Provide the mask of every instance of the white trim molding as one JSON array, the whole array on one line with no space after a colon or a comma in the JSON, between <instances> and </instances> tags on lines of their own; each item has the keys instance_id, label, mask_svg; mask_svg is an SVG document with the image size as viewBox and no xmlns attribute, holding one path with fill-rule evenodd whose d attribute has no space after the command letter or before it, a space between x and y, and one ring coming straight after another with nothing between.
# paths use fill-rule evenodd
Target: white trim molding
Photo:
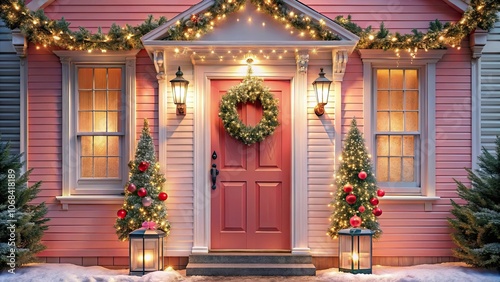
<instances>
[{"instance_id":1,"label":"white trim molding","mask_svg":"<svg viewBox=\"0 0 500 282\"><path fill-rule=\"evenodd\" d=\"M416 195L420 199L436 200L436 180L435 171L436 165L435 148L436 140L435 117L436 67L437 62L442 58L447 51L445 50L430 50L427 52L419 52L415 59L404 52L398 57L394 53L381 50L372 50L362 49L358 51L363 62L364 90L364 120L367 121L373 120L373 101L372 97L373 87L373 67L400 68L405 67L418 68L420 71L420 80L421 88L425 97L422 101L424 106L421 111L422 115L422 127L421 131L423 138L421 143L420 156L420 192L417 194L410 194L398 197L394 197L393 200L400 200L406 197L414 200ZM374 156L374 147L373 125L363 127L367 147L370 148L370 153ZM431 210L432 206L426 206L426 210Z\"/></svg>"},{"instance_id":2,"label":"white trim molding","mask_svg":"<svg viewBox=\"0 0 500 282\"><path fill-rule=\"evenodd\" d=\"M54 53L60 58L62 67L62 125L62 196L56 197L63 205L63 209L67 209L69 204L92 204L96 203L94 195L75 195L73 192L76 186L76 168L77 158L75 138L73 138L73 132L75 132L75 119L71 109L75 99L74 90L75 69L77 64L123 64L125 69L125 74L126 108L124 113L127 117L125 126L126 130L125 143L125 149L126 159L122 160L125 168L128 162L128 158L134 155L136 120L135 122L136 86L135 78L136 76L136 56L139 50L127 51L120 51L94 54L82 51L77 51L55 50ZM114 195L98 195L106 201L109 197ZM116 197L124 197L115 194L111 199L116 201ZM127 178L127 173L122 177Z\"/></svg>"}]
</instances>

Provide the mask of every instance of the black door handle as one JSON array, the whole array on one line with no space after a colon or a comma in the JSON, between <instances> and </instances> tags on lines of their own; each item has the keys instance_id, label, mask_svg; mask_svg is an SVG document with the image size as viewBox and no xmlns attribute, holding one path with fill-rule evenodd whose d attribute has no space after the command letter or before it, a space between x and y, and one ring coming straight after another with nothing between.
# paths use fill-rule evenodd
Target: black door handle
<instances>
[{"instance_id":1,"label":"black door handle","mask_svg":"<svg viewBox=\"0 0 500 282\"><path fill-rule=\"evenodd\" d=\"M216 180L218 173L219 175L219 170L216 169L216 164L212 164L212 169L211 167L210 172L212 183L211 189L212 188L214 191L216 188Z\"/></svg>"}]
</instances>

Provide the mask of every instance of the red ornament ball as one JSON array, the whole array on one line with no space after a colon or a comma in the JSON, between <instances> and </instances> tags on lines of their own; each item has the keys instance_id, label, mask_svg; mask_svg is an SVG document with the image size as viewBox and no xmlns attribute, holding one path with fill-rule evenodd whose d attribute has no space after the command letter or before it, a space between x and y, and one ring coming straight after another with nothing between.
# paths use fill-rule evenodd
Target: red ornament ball
<instances>
[{"instance_id":1,"label":"red ornament ball","mask_svg":"<svg viewBox=\"0 0 500 282\"><path fill-rule=\"evenodd\" d=\"M147 195L147 190L145 188L141 188L137 190L137 195L141 197L143 197Z\"/></svg>"},{"instance_id":2,"label":"red ornament ball","mask_svg":"<svg viewBox=\"0 0 500 282\"><path fill-rule=\"evenodd\" d=\"M352 227L359 227L361 225L362 219L358 216L354 215L354 216L350 218L350 223Z\"/></svg>"},{"instance_id":3,"label":"red ornament ball","mask_svg":"<svg viewBox=\"0 0 500 282\"><path fill-rule=\"evenodd\" d=\"M148 169L150 165L149 162L145 161L142 161L139 165L138 167L139 171L144 172Z\"/></svg>"},{"instance_id":4,"label":"red ornament ball","mask_svg":"<svg viewBox=\"0 0 500 282\"><path fill-rule=\"evenodd\" d=\"M355 203L357 199L355 195L351 194L347 195L345 199L347 203L352 204L354 204Z\"/></svg>"},{"instance_id":5,"label":"red ornament ball","mask_svg":"<svg viewBox=\"0 0 500 282\"><path fill-rule=\"evenodd\" d=\"M377 196L382 197L385 195L385 191L381 189L378 189L377 192Z\"/></svg>"},{"instance_id":6,"label":"red ornament ball","mask_svg":"<svg viewBox=\"0 0 500 282\"><path fill-rule=\"evenodd\" d=\"M130 183L127 188L127 190L131 193L132 193L136 190L136 186L132 183Z\"/></svg>"},{"instance_id":7,"label":"red ornament ball","mask_svg":"<svg viewBox=\"0 0 500 282\"><path fill-rule=\"evenodd\" d=\"M361 213L365 212L366 208L364 206L360 206L358 209L359 212Z\"/></svg>"},{"instance_id":8,"label":"red ornament ball","mask_svg":"<svg viewBox=\"0 0 500 282\"><path fill-rule=\"evenodd\" d=\"M168 194L164 192L160 192L158 195L158 199L161 201L165 201L168 197Z\"/></svg>"},{"instance_id":9,"label":"red ornament ball","mask_svg":"<svg viewBox=\"0 0 500 282\"><path fill-rule=\"evenodd\" d=\"M344 185L343 189L345 193L351 193L353 190L353 186L351 184L348 184Z\"/></svg>"},{"instance_id":10,"label":"red ornament ball","mask_svg":"<svg viewBox=\"0 0 500 282\"><path fill-rule=\"evenodd\" d=\"M379 203L379 202L378 198L374 197L370 199L370 203L374 206L378 205Z\"/></svg>"},{"instance_id":11,"label":"red ornament ball","mask_svg":"<svg viewBox=\"0 0 500 282\"><path fill-rule=\"evenodd\" d=\"M358 173L358 177L362 180L366 179L368 175L367 174L365 171L362 171Z\"/></svg>"},{"instance_id":12,"label":"red ornament ball","mask_svg":"<svg viewBox=\"0 0 500 282\"><path fill-rule=\"evenodd\" d=\"M378 207L377 207L373 209L372 213L376 216L378 217L378 216L382 215L382 210Z\"/></svg>"},{"instance_id":13,"label":"red ornament ball","mask_svg":"<svg viewBox=\"0 0 500 282\"><path fill-rule=\"evenodd\" d=\"M124 219L126 217L127 213L127 211L123 209L121 209L117 211L117 217L121 219Z\"/></svg>"}]
</instances>

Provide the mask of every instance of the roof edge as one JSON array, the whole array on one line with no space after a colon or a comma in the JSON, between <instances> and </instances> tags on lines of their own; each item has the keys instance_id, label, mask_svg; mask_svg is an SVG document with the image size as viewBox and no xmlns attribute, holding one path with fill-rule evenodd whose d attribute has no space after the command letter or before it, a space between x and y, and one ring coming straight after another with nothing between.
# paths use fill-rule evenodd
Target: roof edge
<instances>
[{"instance_id":1,"label":"roof edge","mask_svg":"<svg viewBox=\"0 0 500 282\"><path fill-rule=\"evenodd\" d=\"M45 8L54 2L56 0L34 0L32 1L26 5L30 10L34 11Z\"/></svg>"},{"instance_id":2,"label":"roof edge","mask_svg":"<svg viewBox=\"0 0 500 282\"><path fill-rule=\"evenodd\" d=\"M462 0L443 0L443 1L457 11L463 13L466 11L469 5L468 3Z\"/></svg>"}]
</instances>

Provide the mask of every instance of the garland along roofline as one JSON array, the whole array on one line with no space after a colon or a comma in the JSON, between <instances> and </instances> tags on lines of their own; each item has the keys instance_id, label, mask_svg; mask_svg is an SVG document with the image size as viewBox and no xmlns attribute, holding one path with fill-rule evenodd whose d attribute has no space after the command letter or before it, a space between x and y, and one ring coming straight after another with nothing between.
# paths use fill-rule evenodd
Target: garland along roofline
<instances>
[{"instance_id":1,"label":"garland along roofline","mask_svg":"<svg viewBox=\"0 0 500 282\"><path fill-rule=\"evenodd\" d=\"M28 41L46 47L57 47L69 50L100 50L104 52L108 50L119 50L142 49L141 37L147 33L163 24L167 21L165 16L155 20L151 14L142 24L135 26L127 24L123 27L112 24L107 34L103 33L100 27L95 34L83 27L79 27L76 31L69 30L70 23L63 18L59 20L50 20L41 9L34 12L28 9L22 0L0 0L0 16L11 30L19 28ZM415 52L419 49L441 49L449 46L459 48L461 40L478 28L488 30L494 26L500 6L499 0L471 0L460 21L453 23L443 23L437 19L431 23L426 33L414 29L411 34L391 33L381 22L380 29L376 31L370 26L362 28L352 21L351 17L338 16L333 21L360 37L357 48L364 49L405 50L411 53ZM212 30L216 20L222 19L239 8L247 0L215 0L214 4L207 11L178 22L169 30L165 40L192 40ZM302 35L309 35L312 39L327 40L340 40L339 36L326 28L324 21L314 22L307 15L297 14L286 6L284 0L251 0L256 6L278 19L300 31Z\"/></svg>"}]
</instances>

